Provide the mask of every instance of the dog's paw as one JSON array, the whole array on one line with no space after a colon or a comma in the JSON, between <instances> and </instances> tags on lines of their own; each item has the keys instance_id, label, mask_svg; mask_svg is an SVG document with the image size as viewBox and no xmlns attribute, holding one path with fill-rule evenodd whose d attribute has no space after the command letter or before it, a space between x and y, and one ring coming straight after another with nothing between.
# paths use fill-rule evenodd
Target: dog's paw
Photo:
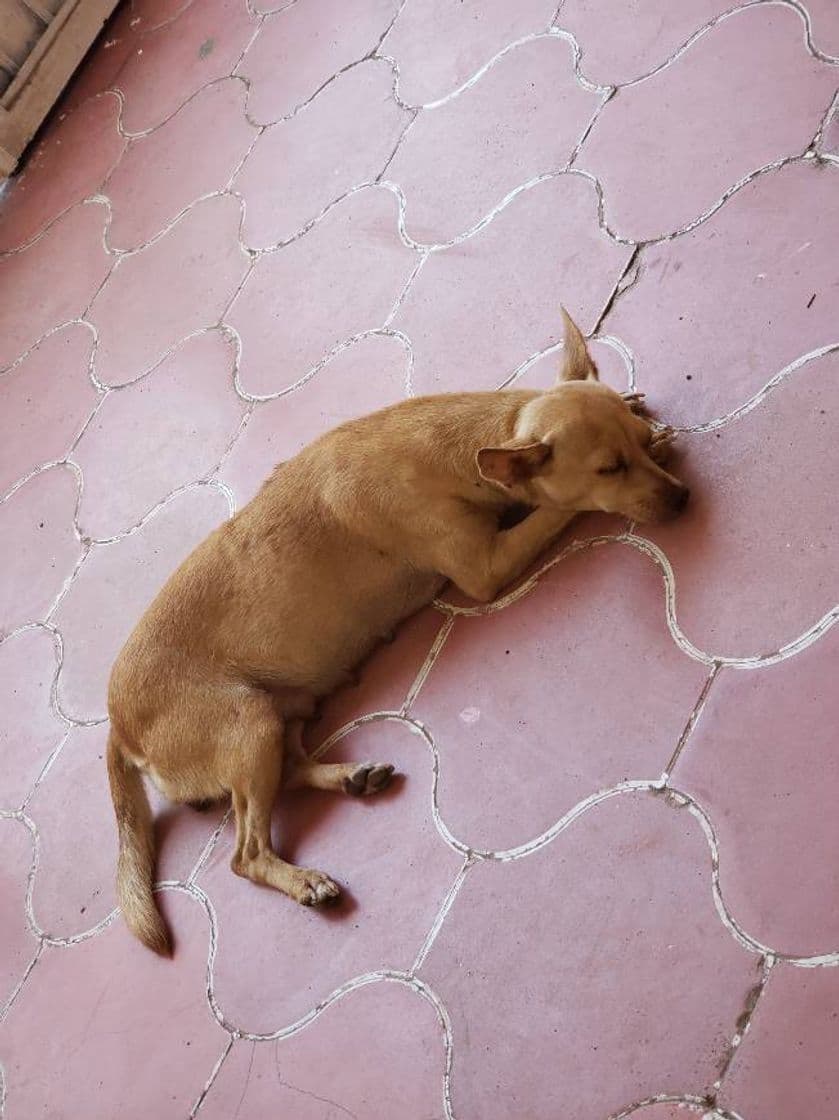
<instances>
[{"instance_id":1,"label":"dog's paw","mask_svg":"<svg viewBox=\"0 0 839 1120\"><path fill-rule=\"evenodd\" d=\"M289 894L303 906L311 907L331 902L340 896L340 887L325 874L316 870L297 868L295 872Z\"/></svg>"},{"instance_id":2,"label":"dog's paw","mask_svg":"<svg viewBox=\"0 0 839 1120\"><path fill-rule=\"evenodd\" d=\"M648 409L645 400L645 394L641 392L627 391L620 394L623 400L634 414L644 417L649 415Z\"/></svg>"},{"instance_id":3,"label":"dog's paw","mask_svg":"<svg viewBox=\"0 0 839 1120\"><path fill-rule=\"evenodd\" d=\"M648 450L648 454L653 461L661 465L667 462L672 450L673 443L677 436L676 432L670 427L665 426L654 430Z\"/></svg>"},{"instance_id":4,"label":"dog's paw","mask_svg":"<svg viewBox=\"0 0 839 1120\"><path fill-rule=\"evenodd\" d=\"M374 794L382 791L390 784L394 771L393 765L387 764L364 763L356 768L351 774L344 778L343 783L344 792L351 796L358 797Z\"/></svg>"}]
</instances>

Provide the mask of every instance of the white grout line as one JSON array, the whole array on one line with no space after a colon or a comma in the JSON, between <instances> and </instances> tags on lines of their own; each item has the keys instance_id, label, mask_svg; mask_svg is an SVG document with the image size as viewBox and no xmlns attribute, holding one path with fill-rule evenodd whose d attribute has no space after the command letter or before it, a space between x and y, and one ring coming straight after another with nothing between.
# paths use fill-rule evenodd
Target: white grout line
<instances>
[{"instance_id":1,"label":"white grout line","mask_svg":"<svg viewBox=\"0 0 839 1120\"><path fill-rule=\"evenodd\" d=\"M207 1096L211 1090L219 1073L231 1050L235 1041L233 1035L228 1035L227 1041L220 1055L212 1069L210 1075L192 1106L188 1115L190 1120L194 1120Z\"/></svg>"},{"instance_id":2,"label":"white grout line","mask_svg":"<svg viewBox=\"0 0 839 1120\"><path fill-rule=\"evenodd\" d=\"M399 714L403 716L408 715L418 695L437 660L448 638L455 621L453 618L446 618L441 625L425 658L416 676L409 689Z\"/></svg>"},{"instance_id":3,"label":"white grout line","mask_svg":"<svg viewBox=\"0 0 839 1120\"><path fill-rule=\"evenodd\" d=\"M738 1050L750 1028L759 1003L762 999L776 961L774 956L759 957L760 979L747 993L744 1008L738 1019L718 1076L712 1087L712 1098L715 1102L737 1056Z\"/></svg>"},{"instance_id":4,"label":"white grout line","mask_svg":"<svg viewBox=\"0 0 839 1120\"><path fill-rule=\"evenodd\" d=\"M646 1097L619 1111L611 1113L606 1120L625 1120L658 1104L672 1104L689 1111L698 1120L745 1120L740 1114L710 1105L707 1097L701 1097L694 1094L682 1094L662 1093ZM689 1120L686 1112L685 1120ZM644 1116L638 1120L645 1120Z\"/></svg>"},{"instance_id":5,"label":"white grout line","mask_svg":"<svg viewBox=\"0 0 839 1120\"><path fill-rule=\"evenodd\" d=\"M415 975L423 965L445 921L469 872L476 862L474 857L470 853L465 859L443 900L440 908L428 932L410 970L410 975Z\"/></svg>"},{"instance_id":6,"label":"white grout line","mask_svg":"<svg viewBox=\"0 0 839 1120\"><path fill-rule=\"evenodd\" d=\"M478 83L483 76L492 69L510 52L530 43L541 40L562 40L570 47L572 57L574 74L582 88L591 92L610 95L614 87L591 82L579 70L581 52L575 37L569 32L552 26L545 30L527 34L504 46L468 78L446 95L432 101L413 107L425 110L435 110L447 104Z\"/></svg>"},{"instance_id":7,"label":"white grout line","mask_svg":"<svg viewBox=\"0 0 839 1120\"><path fill-rule=\"evenodd\" d=\"M218 824L205 843L199 856L186 879L187 884L194 884L206 866L232 817L232 807L228 807Z\"/></svg>"},{"instance_id":8,"label":"white grout line","mask_svg":"<svg viewBox=\"0 0 839 1120\"><path fill-rule=\"evenodd\" d=\"M63 750L73 729L68 728L54 748L49 753L33 783L27 792L19 807L19 812L26 814L31 800L51 769L54 763Z\"/></svg>"},{"instance_id":9,"label":"white grout line","mask_svg":"<svg viewBox=\"0 0 839 1120\"><path fill-rule=\"evenodd\" d=\"M48 339L57 333L74 326L83 326L90 332L95 344L96 338L96 332L91 324L81 319L71 319L63 321L57 325L48 329L7 365L0 369L0 379L12 373Z\"/></svg>"},{"instance_id":10,"label":"white grout line","mask_svg":"<svg viewBox=\"0 0 839 1120\"><path fill-rule=\"evenodd\" d=\"M745 402L723 415L713 419L693 425L673 426L675 431L687 433L706 433L722 427L745 416L764 400L791 375L811 362L833 353L839 352L839 342L835 342L808 352L798 357L780 370Z\"/></svg>"},{"instance_id":11,"label":"white grout line","mask_svg":"<svg viewBox=\"0 0 839 1120\"><path fill-rule=\"evenodd\" d=\"M775 664L805 649L829 630L839 618L839 605L833 607L806 630L774 651L760 654L741 656L704 651L693 644L679 626L676 610L676 585L675 574L668 557L659 546L631 530L622 533L601 535L571 541L537 571L512 590L491 603L472 606L458 606L442 600L435 600L435 606L445 615L471 617L495 613L515 603L535 590L543 576L567 557L583 551L611 544L631 547L644 554L656 563L661 572L665 587L665 608L667 625L674 642L687 656L710 667L715 664L742 669L753 669Z\"/></svg>"},{"instance_id":12,"label":"white grout line","mask_svg":"<svg viewBox=\"0 0 839 1120\"><path fill-rule=\"evenodd\" d=\"M21 977L0 1010L0 1023L1 1025L29 978L39 959L44 947L43 941L39 941L32 957L27 964ZM4 1086L2 1078L2 1066L0 1066L0 1118L3 1114L2 1107L5 1099Z\"/></svg>"},{"instance_id":13,"label":"white grout line","mask_svg":"<svg viewBox=\"0 0 839 1120\"><path fill-rule=\"evenodd\" d=\"M235 385L238 395L245 401L257 404L281 398L301 388L341 353L364 339L377 336L393 338L402 345L406 353L406 373L405 380L406 396L413 396L410 373L413 367L412 352L410 341L402 331L385 327L377 327L361 331L336 345L294 382L275 392L266 394L250 394L242 387L239 377L239 363L236 364ZM226 329L236 341L241 353L241 340L235 329L226 325Z\"/></svg>"},{"instance_id":14,"label":"white grout line","mask_svg":"<svg viewBox=\"0 0 839 1120\"><path fill-rule=\"evenodd\" d=\"M720 671L720 664L715 662L712 666L693 708L680 735L676 745L668 761L661 778L661 784L662 788L669 784L673 771L698 723L706 705L710 691Z\"/></svg>"},{"instance_id":15,"label":"white grout line","mask_svg":"<svg viewBox=\"0 0 839 1120\"><path fill-rule=\"evenodd\" d=\"M701 39L718 25L751 9L774 6L785 7L795 12L802 19L804 44L808 53L820 61L830 65L839 63L839 57L823 53L816 48L812 40L812 27L809 13L803 5L794 0L746 0L746 2L738 4L714 17L692 34L662 62L635 78L619 84L618 88L622 89L631 88L647 81L669 67Z\"/></svg>"},{"instance_id":16,"label":"white grout line","mask_svg":"<svg viewBox=\"0 0 839 1120\"><path fill-rule=\"evenodd\" d=\"M441 769L439 749L428 728L419 720L397 712L379 711L355 718L329 736L312 754L313 758L322 758L330 748L358 728L376 722L397 722L423 739L430 753L432 764L431 803L432 819L443 841L470 862L481 860L512 862L534 854L551 843L572 824L592 808L611 798L625 794L652 793L682 807L687 807L699 822L710 848L712 871L712 889L716 908L724 925L742 946L755 954L774 958L799 967L839 966L839 949L825 953L799 956L772 949L747 933L730 913L724 901L719 876L719 846L713 826L707 813L693 797L665 782L663 778L628 780L594 793L578 802L540 834L516 846L505 849L478 848L455 836L440 814L438 795ZM696 719L715 675L712 672L694 711Z\"/></svg>"}]
</instances>

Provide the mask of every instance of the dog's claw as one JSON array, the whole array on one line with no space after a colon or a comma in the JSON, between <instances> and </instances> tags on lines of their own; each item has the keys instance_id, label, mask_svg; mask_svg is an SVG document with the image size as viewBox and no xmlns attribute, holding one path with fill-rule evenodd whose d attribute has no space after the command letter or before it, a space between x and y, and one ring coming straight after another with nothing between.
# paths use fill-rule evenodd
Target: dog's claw
<instances>
[{"instance_id":1,"label":"dog's claw","mask_svg":"<svg viewBox=\"0 0 839 1120\"><path fill-rule=\"evenodd\" d=\"M647 407L645 403L645 392L628 391L620 393L621 397L635 415L645 415L647 411Z\"/></svg>"},{"instance_id":2,"label":"dog's claw","mask_svg":"<svg viewBox=\"0 0 839 1120\"><path fill-rule=\"evenodd\" d=\"M299 869L300 884L295 896L300 905L310 907L330 902L339 897L340 889L338 885L323 873L313 870Z\"/></svg>"},{"instance_id":3,"label":"dog's claw","mask_svg":"<svg viewBox=\"0 0 839 1120\"><path fill-rule=\"evenodd\" d=\"M666 460L669 454L672 449L672 445L677 436L677 432L672 427L666 426L654 430L651 439L648 450L650 457L656 462L660 463Z\"/></svg>"},{"instance_id":4,"label":"dog's claw","mask_svg":"<svg viewBox=\"0 0 839 1120\"><path fill-rule=\"evenodd\" d=\"M374 794L383 790L390 784L394 771L394 766L390 764L382 764L366 763L361 765L350 775L344 779L343 786L344 790L348 795L358 797Z\"/></svg>"}]
</instances>

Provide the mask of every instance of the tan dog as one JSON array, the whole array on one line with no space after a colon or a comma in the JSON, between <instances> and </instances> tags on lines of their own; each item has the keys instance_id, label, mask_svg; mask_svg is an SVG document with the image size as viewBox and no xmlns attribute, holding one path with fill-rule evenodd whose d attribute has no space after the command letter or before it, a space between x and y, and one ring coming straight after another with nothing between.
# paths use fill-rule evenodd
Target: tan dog
<instances>
[{"instance_id":1,"label":"tan dog","mask_svg":"<svg viewBox=\"0 0 839 1120\"><path fill-rule=\"evenodd\" d=\"M270 816L280 784L371 795L388 785L391 765L323 764L309 760L301 746L301 731L319 699L350 679L355 667L398 623L432 600L448 580L477 601L490 601L529 566L580 511L603 510L643 521L671 518L684 508L689 490L658 465L670 438L634 413L635 400L600 384L582 335L567 316L563 370L554 389L454 394L408 400L330 431L276 470L252 502L208 537L174 573L140 621L114 664L109 691L108 771L119 831L118 896L127 924L146 945L162 955L172 951L168 931L153 899L154 850L152 820L142 777L143 772L174 802L202 803L231 795L237 832L232 868L238 874L279 889L306 906L336 897L340 889L325 874L283 862L271 847ZM527 518L500 532L499 516L516 502L533 508Z\"/></svg>"}]
</instances>

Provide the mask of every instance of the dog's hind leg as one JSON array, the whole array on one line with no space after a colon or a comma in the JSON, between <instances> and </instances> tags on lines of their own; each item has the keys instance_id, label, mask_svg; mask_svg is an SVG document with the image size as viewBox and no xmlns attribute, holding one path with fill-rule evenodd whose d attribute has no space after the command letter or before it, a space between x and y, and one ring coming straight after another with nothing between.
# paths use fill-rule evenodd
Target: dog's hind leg
<instances>
[{"instance_id":1,"label":"dog's hind leg","mask_svg":"<svg viewBox=\"0 0 839 1120\"><path fill-rule=\"evenodd\" d=\"M297 721L288 724L286 735L287 757L287 771L283 781L284 788L289 790L308 788L334 792L341 792L357 797L379 793L389 785L393 776L394 768L392 764L360 763L323 763L310 759L301 743L303 723Z\"/></svg>"},{"instance_id":2,"label":"dog's hind leg","mask_svg":"<svg viewBox=\"0 0 839 1120\"><path fill-rule=\"evenodd\" d=\"M336 898L340 892L338 886L322 872L298 867L281 859L272 849L270 830L272 809L282 776L284 723L261 702L255 701L248 712L241 716L235 733L239 742L231 744L236 770L230 780L236 825L236 845L231 865L236 874L279 890L303 905L312 906Z\"/></svg>"}]
</instances>

